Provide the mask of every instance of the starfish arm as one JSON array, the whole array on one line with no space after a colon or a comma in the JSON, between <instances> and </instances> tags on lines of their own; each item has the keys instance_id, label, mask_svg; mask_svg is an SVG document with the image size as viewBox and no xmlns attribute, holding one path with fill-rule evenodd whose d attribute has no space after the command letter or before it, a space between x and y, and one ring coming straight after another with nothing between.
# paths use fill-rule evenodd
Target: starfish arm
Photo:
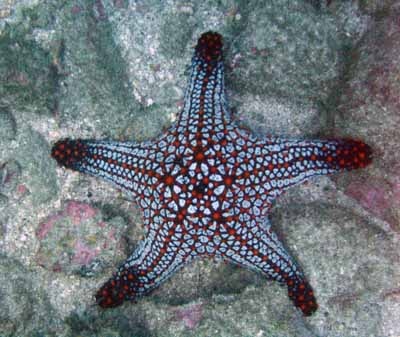
<instances>
[{"instance_id":1,"label":"starfish arm","mask_svg":"<svg viewBox=\"0 0 400 337\"><path fill-rule=\"evenodd\" d=\"M221 246L223 253L223 257L229 261L254 270L260 271L269 278L287 285L289 297L294 303L307 317L317 310L318 306L311 287L295 261L285 249L283 245L279 240L277 236L272 230L268 220L261 224L254 220L244 223L237 227L237 231L234 227L229 231L232 238L227 238L225 246ZM232 241L232 245L228 244Z\"/></svg>"},{"instance_id":2,"label":"starfish arm","mask_svg":"<svg viewBox=\"0 0 400 337\"><path fill-rule=\"evenodd\" d=\"M372 150L368 145L358 140L346 139L340 139L336 140L298 141L278 141L270 140L264 141L261 145L260 152L263 159L262 167L263 171L264 188L274 197L278 195L283 190L291 186L302 182L313 176L329 174L342 171L363 168L371 162L371 158Z\"/></svg>"},{"instance_id":3,"label":"starfish arm","mask_svg":"<svg viewBox=\"0 0 400 337\"><path fill-rule=\"evenodd\" d=\"M96 294L96 300L99 305L104 308L115 307L121 305L124 300L134 300L156 288L178 270L187 262L194 258L198 254L189 247L191 239L187 237L183 241L183 237L188 235L182 231L180 225L174 227L169 230L165 230L162 226L157 230L151 228L146 238L111 278L100 288Z\"/></svg>"},{"instance_id":4,"label":"starfish arm","mask_svg":"<svg viewBox=\"0 0 400 337\"><path fill-rule=\"evenodd\" d=\"M182 133L186 130L193 130L193 132L204 130L205 132L216 131L221 131L230 120L226 99L224 85L224 68L222 54L222 36L216 33L210 32L202 35L198 41L192 61L191 66L191 73L185 96L183 109L179 115L177 121L177 130Z\"/></svg>"},{"instance_id":5,"label":"starfish arm","mask_svg":"<svg viewBox=\"0 0 400 337\"><path fill-rule=\"evenodd\" d=\"M136 197L140 197L146 188L151 185L158 176L157 171L159 165L155 154L156 152L155 146L150 143L141 143L127 142L87 140L79 139L63 139L54 144L51 155L60 165L73 170L99 177L113 183L118 187L128 193Z\"/></svg>"}]
</instances>

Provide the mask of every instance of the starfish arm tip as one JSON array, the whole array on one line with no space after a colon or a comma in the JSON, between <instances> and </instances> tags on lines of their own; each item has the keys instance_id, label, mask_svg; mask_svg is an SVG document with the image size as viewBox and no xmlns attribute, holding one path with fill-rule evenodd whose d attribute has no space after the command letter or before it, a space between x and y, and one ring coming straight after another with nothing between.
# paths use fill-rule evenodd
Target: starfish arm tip
<instances>
[{"instance_id":1,"label":"starfish arm tip","mask_svg":"<svg viewBox=\"0 0 400 337\"><path fill-rule=\"evenodd\" d=\"M57 162L61 166L74 170L78 170L80 165L82 161L87 155L88 150L87 146L84 141L77 139L78 140L73 140L66 138L58 141L54 144L51 151L51 155Z\"/></svg>"},{"instance_id":2,"label":"starfish arm tip","mask_svg":"<svg viewBox=\"0 0 400 337\"><path fill-rule=\"evenodd\" d=\"M363 168L369 165L372 161L372 148L367 144L359 140L351 139L344 139L338 141L337 147L335 151L336 153L336 157L332 164L336 165L340 169L350 170L354 169Z\"/></svg>"},{"instance_id":3,"label":"starfish arm tip","mask_svg":"<svg viewBox=\"0 0 400 337\"><path fill-rule=\"evenodd\" d=\"M138 296L139 292L140 285L139 278L136 272L136 270L132 267L120 269L116 274L105 283L100 288L95 295L96 301L97 304L104 309L113 308L119 306L126 300L134 300Z\"/></svg>"},{"instance_id":4,"label":"starfish arm tip","mask_svg":"<svg viewBox=\"0 0 400 337\"><path fill-rule=\"evenodd\" d=\"M207 62L219 60L222 58L222 36L218 33L210 31L202 34L198 41L197 45L195 49L198 56L203 60Z\"/></svg>"},{"instance_id":5,"label":"starfish arm tip","mask_svg":"<svg viewBox=\"0 0 400 337\"><path fill-rule=\"evenodd\" d=\"M115 284L111 284L111 280L110 280L101 287L97 292L95 296L96 302L98 305L104 309L116 307L122 304L125 298L124 294L119 286Z\"/></svg>"},{"instance_id":6,"label":"starfish arm tip","mask_svg":"<svg viewBox=\"0 0 400 337\"><path fill-rule=\"evenodd\" d=\"M318 305L313 292L312 288L306 281L302 280L292 280L292 279L287 282L288 288L288 293L289 297L293 302L295 306L301 310L304 316L310 316L318 309Z\"/></svg>"}]
</instances>

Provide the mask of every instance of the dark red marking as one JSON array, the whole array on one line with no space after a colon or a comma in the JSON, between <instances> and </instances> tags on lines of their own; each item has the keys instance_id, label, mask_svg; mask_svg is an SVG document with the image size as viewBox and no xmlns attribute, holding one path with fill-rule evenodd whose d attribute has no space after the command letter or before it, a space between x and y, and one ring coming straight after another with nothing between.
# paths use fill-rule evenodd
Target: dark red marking
<instances>
[{"instance_id":1,"label":"dark red marking","mask_svg":"<svg viewBox=\"0 0 400 337\"><path fill-rule=\"evenodd\" d=\"M372 151L371 147L363 142L358 140L348 139L343 139L338 142L337 148L332 154L330 150L325 150L325 155L322 159L329 164L332 168L339 169L343 169L350 170L354 169L363 168L370 164L372 161Z\"/></svg>"},{"instance_id":2,"label":"dark red marking","mask_svg":"<svg viewBox=\"0 0 400 337\"><path fill-rule=\"evenodd\" d=\"M59 165L68 168L75 169L78 164L86 157L88 153L88 149L84 142L77 140L73 140L66 138L68 139L63 139L55 143L53 147L51 152L51 156L56 160Z\"/></svg>"},{"instance_id":3,"label":"dark red marking","mask_svg":"<svg viewBox=\"0 0 400 337\"><path fill-rule=\"evenodd\" d=\"M305 316L310 316L318 309L318 305L314 296L313 290L309 284L304 282L300 282L291 279L287 281L289 298L293 301L294 305L302 311Z\"/></svg>"},{"instance_id":4,"label":"dark red marking","mask_svg":"<svg viewBox=\"0 0 400 337\"><path fill-rule=\"evenodd\" d=\"M97 292L95 296L97 304L103 308L109 308L116 307L120 305L127 299L132 298L136 295L133 289L136 289L139 285L139 280L137 272L133 268L129 268L124 271L120 276L111 279L106 282Z\"/></svg>"},{"instance_id":5,"label":"dark red marking","mask_svg":"<svg viewBox=\"0 0 400 337\"><path fill-rule=\"evenodd\" d=\"M222 60L222 48L223 44L221 35L215 32L210 31L201 35L198 41L197 45L195 49L196 51L196 55L204 62L208 64L213 66L218 61Z\"/></svg>"}]
</instances>

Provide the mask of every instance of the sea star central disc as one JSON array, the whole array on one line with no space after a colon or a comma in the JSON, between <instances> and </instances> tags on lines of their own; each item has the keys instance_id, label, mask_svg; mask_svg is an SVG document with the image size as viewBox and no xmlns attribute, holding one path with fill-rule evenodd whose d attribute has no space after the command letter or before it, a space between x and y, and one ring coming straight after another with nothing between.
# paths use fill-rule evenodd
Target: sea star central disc
<instances>
[{"instance_id":1,"label":"sea star central disc","mask_svg":"<svg viewBox=\"0 0 400 337\"><path fill-rule=\"evenodd\" d=\"M267 216L273 200L286 189L313 176L366 167L370 162L371 151L368 145L360 141L348 139L330 140L289 140L269 137L260 139L237 127L231 119L225 98L222 53L222 36L214 32L207 32L200 37L192 60L191 71L184 107L174 125L158 139L142 143L128 142L65 139L57 142L52 148L52 156L64 167L106 179L131 195L141 208L147 232L146 237L110 280L103 285L96 295L99 306L106 308L120 305L125 300L133 300L157 287L175 271L194 258L203 256L218 257L263 273L267 277L287 285L289 296L297 307L306 315L312 314L318 307L312 290L303 273L272 230Z\"/></svg>"}]
</instances>

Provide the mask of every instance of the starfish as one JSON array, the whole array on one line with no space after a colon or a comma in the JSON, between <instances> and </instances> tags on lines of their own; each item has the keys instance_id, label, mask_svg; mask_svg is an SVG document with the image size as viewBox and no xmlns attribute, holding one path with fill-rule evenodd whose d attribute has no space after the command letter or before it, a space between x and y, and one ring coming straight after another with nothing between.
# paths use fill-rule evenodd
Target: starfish
<instances>
[{"instance_id":1,"label":"starfish","mask_svg":"<svg viewBox=\"0 0 400 337\"><path fill-rule=\"evenodd\" d=\"M206 32L199 39L192 59L189 83L185 95L184 106L175 123L157 139L140 143L85 139L61 139L54 144L51 155L61 166L105 179L129 194L141 209L146 232L145 238L111 278L95 293L96 301L103 308L115 307L127 300L133 300L153 290L186 263L199 257L212 257L226 260L262 273L267 277L287 286L289 299L307 316L312 314L318 307L313 291L303 272L284 247L272 229L268 217L273 200L290 187L315 176L365 167L371 162L371 148L361 141L348 139L312 140L294 140L269 137L261 139L238 127L230 115L225 95L222 38L217 32Z\"/></svg>"}]
</instances>

